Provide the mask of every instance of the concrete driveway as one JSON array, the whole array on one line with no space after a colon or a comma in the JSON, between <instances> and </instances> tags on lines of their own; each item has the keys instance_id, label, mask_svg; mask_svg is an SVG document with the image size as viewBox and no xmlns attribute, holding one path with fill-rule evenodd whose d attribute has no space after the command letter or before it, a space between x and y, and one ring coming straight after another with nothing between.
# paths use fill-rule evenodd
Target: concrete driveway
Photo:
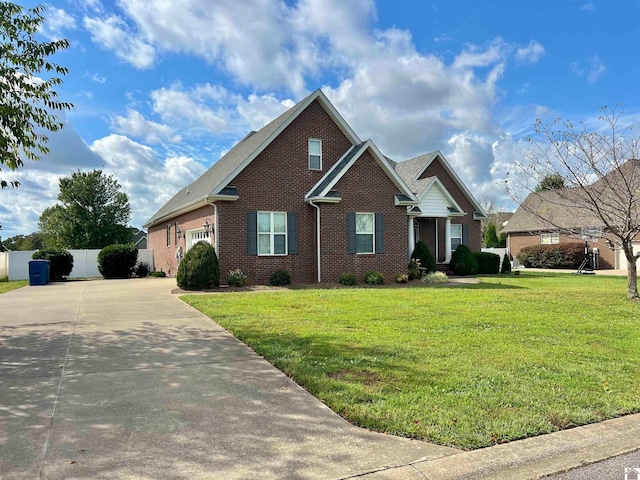
<instances>
[{"instance_id":1,"label":"concrete driveway","mask_svg":"<svg viewBox=\"0 0 640 480\"><path fill-rule=\"evenodd\" d=\"M177 479L212 478L342 478L456 453L457 450L370 432L351 426L216 324L169 293L175 282L172 278L81 281L22 288L0 296L0 478L56 479L95 478Z\"/></svg>"}]
</instances>

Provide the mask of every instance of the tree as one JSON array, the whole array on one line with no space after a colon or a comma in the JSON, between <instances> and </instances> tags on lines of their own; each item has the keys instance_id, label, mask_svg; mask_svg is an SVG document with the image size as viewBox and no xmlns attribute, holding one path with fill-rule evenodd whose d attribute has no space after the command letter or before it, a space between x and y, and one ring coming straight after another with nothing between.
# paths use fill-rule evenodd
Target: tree
<instances>
[{"instance_id":1,"label":"tree","mask_svg":"<svg viewBox=\"0 0 640 480\"><path fill-rule=\"evenodd\" d=\"M74 106L70 103L59 101L57 92L53 89L62 83L60 76L67 75L68 69L50 61L49 57L59 51L69 47L69 41L65 39L56 40L51 42L40 42L35 39L36 33L44 20L43 14L45 7L41 5L25 11L21 6L8 2L0 1L0 172L3 164L13 171L24 165L21 156L21 152L29 160L39 160L41 155L49 152L46 146L48 139L41 130L56 131L63 127L63 123L50 112L58 110L70 110ZM14 181L8 182L0 178L0 187L18 186L20 182ZM41 78L51 73L49 78Z\"/></svg>"},{"instance_id":2,"label":"tree","mask_svg":"<svg viewBox=\"0 0 640 480\"><path fill-rule=\"evenodd\" d=\"M492 222L487 225L485 232L484 239L484 243L485 247L490 248L495 248L500 246L500 241L497 234L496 227L495 223Z\"/></svg>"},{"instance_id":3,"label":"tree","mask_svg":"<svg viewBox=\"0 0 640 480\"><path fill-rule=\"evenodd\" d=\"M557 173L549 173L544 176L537 185L534 190L536 192L565 188L565 180L563 176Z\"/></svg>"},{"instance_id":4,"label":"tree","mask_svg":"<svg viewBox=\"0 0 640 480\"><path fill-rule=\"evenodd\" d=\"M581 234L574 229L567 228L558 212L568 212L591 220L593 226L601 225L604 229L602 235L611 246L622 249L626 257L628 269L627 295L630 299L639 300L637 284L637 261L640 255L633 252L633 241L640 232L640 175L639 138L630 136L630 128L620 125L621 112L617 108L603 107L599 119L603 128L590 129L583 124L576 128L571 122L558 120L546 125L540 119L536 122L533 136L528 138L530 145L526 161L515 165L517 175L511 175L507 185L512 198L521 203L521 207L545 224L565 234L572 235ZM541 192L528 189L529 180L536 180L548 176L562 177L565 188ZM543 202L554 208L530 208ZM526 202L522 202L522 194L530 192Z\"/></svg>"},{"instance_id":5,"label":"tree","mask_svg":"<svg viewBox=\"0 0 640 480\"><path fill-rule=\"evenodd\" d=\"M127 226L130 216L130 207L127 195L120 191L120 184L111 176L104 176L101 170L94 170L88 173L79 171L75 172L69 177L60 178L60 192L58 196L60 203L44 210L39 219L39 228L42 233L50 236L54 241L52 247L75 249L102 248L112 244L126 244L133 240L131 231Z\"/></svg>"},{"instance_id":6,"label":"tree","mask_svg":"<svg viewBox=\"0 0 640 480\"><path fill-rule=\"evenodd\" d=\"M18 235L7 238L4 242L4 246L10 250L16 251L37 250L43 248L45 245L44 237L40 234L35 232L26 236L24 235Z\"/></svg>"}]
</instances>

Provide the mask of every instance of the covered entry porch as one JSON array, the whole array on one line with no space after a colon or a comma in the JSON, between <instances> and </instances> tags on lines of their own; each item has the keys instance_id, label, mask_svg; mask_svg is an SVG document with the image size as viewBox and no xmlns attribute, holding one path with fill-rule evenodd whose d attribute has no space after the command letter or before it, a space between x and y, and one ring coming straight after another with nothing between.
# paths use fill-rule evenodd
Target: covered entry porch
<instances>
[{"instance_id":1,"label":"covered entry porch","mask_svg":"<svg viewBox=\"0 0 640 480\"><path fill-rule=\"evenodd\" d=\"M454 216L444 217L433 217L423 215L409 217L409 242L408 254L410 258L417 242L421 240L425 243L433 255L438 264L447 264L451 261L451 257L458 245L465 243L464 239L466 231L465 225L455 222L460 219Z\"/></svg>"}]
</instances>

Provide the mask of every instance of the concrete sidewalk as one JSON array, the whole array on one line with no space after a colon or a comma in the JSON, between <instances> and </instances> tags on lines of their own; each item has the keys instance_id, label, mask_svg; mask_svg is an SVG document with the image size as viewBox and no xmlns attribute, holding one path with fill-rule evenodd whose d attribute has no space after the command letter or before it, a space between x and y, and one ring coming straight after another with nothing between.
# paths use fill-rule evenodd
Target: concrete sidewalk
<instances>
[{"instance_id":1,"label":"concrete sidewalk","mask_svg":"<svg viewBox=\"0 0 640 480\"><path fill-rule=\"evenodd\" d=\"M19 289L0 296L0 479L141 478L222 478L227 479L274 478L342 478L458 452L453 449L366 431L349 424L216 324L169 293L175 279L134 279L67 282Z\"/></svg>"}]
</instances>

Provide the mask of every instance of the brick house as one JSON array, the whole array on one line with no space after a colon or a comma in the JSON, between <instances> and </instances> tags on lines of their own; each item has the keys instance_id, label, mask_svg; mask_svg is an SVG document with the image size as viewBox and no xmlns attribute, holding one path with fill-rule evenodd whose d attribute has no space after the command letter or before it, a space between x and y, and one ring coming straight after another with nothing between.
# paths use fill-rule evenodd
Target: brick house
<instances>
[{"instance_id":1,"label":"brick house","mask_svg":"<svg viewBox=\"0 0 640 480\"><path fill-rule=\"evenodd\" d=\"M453 249L460 243L468 244L472 250L480 250L480 220L486 217L479 205L439 151L398 163L386 158L371 140L361 141L321 91L317 90L257 132L251 132L193 183L181 190L147 222L149 248L153 248L155 268L174 276L179 260L194 243L204 240L214 245L219 257L223 281L228 270L241 268L253 283L265 283L276 269L288 269L295 283L335 282L342 272L355 273L360 281L366 272L373 269L383 272L388 281L397 273L405 272L417 238L425 240L442 264L448 263Z\"/></svg>"},{"instance_id":2,"label":"brick house","mask_svg":"<svg viewBox=\"0 0 640 480\"><path fill-rule=\"evenodd\" d=\"M523 248L535 245L549 245L573 242L587 242L589 248L598 248L598 269L626 269L628 264L621 248L615 248L611 239L607 238L608 230L602 218L589 208L582 205L588 205L585 195L589 195L599 200L601 212L608 220L610 225L618 225L626 223L626 209L631 208L636 214L638 208L633 195L616 195L616 190L627 186L634 191L640 183L640 160L630 160L584 189L578 188L567 188L530 193L502 230L508 234L507 245L510 254L515 258ZM634 251L640 251L640 242L636 241L634 245ZM633 202L632 206L624 206L628 198Z\"/></svg>"}]
</instances>

